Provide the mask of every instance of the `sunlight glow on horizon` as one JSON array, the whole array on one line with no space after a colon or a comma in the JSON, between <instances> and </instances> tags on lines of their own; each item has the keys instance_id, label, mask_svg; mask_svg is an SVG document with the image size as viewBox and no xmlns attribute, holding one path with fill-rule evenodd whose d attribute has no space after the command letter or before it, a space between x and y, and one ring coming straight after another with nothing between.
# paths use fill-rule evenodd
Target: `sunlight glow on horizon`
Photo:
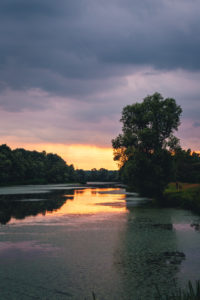
<instances>
[{"instance_id":1,"label":"sunlight glow on horizon","mask_svg":"<svg viewBox=\"0 0 200 300\"><path fill-rule=\"evenodd\" d=\"M13 149L20 148L24 148L24 149L33 151L34 150L41 152L46 150L46 153L52 153L57 154L65 160L67 164L74 164L75 169L79 169L90 170L94 168L98 169L103 168L110 170L118 170L118 165L113 159L113 151L112 147L103 147L91 145L75 144L68 145L66 144L54 144L36 143L32 144L28 143L27 144L23 143L7 143L7 145ZM192 152L196 152L196 153L200 154L200 150L193 150L192 148Z\"/></svg>"},{"instance_id":2,"label":"sunlight glow on horizon","mask_svg":"<svg viewBox=\"0 0 200 300\"><path fill-rule=\"evenodd\" d=\"M99 169L104 168L110 170L118 170L117 163L113 159L113 149L110 147L100 147L92 145L85 145L79 144L81 145L73 144L69 145L65 144L43 144L45 143L37 144L22 144L14 143L12 144L8 144L12 149L19 148L23 148L27 150L45 151L48 153L54 153L59 155L65 160L67 164L73 164L76 169L80 169L89 170L93 168Z\"/></svg>"}]
</instances>

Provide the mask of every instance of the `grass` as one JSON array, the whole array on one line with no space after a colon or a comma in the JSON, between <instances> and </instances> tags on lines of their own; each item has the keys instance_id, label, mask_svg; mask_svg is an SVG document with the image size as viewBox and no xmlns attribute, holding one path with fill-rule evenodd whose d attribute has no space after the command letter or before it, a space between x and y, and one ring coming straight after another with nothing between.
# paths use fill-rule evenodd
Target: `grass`
<instances>
[{"instance_id":1,"label":"grass","mask_svg":"<svg viewBox=\"0 0 200 300\"><path fill-rule=\"evenodd\" d=\"M182 289L180 288L175 291L176 292L170 292L169 290L169 293L164 295L160 292L159 287L156 287L157 293L156 299L159 300L200 300L200 280L197 280L194 285L189 281L186 289ZM92 298L89 298L93 300L98 300L98 299L93 291L92 294ZM143 298L139 299L137 300L143 300L141 299ZM86 298L83 300L87 300Z\"/></svg>"},{"instance_id":2,"label":"grass","mask_svg":"<svg viewBox=\"0 0 200 300\"><path fill-rule=\"evenodd\" d=\"M198 183L183 183L179 182L178 185L179 185L179 189L177 191L176 184L174 181L172 184L171 182L168 186L168 187L165 192L177 192L189 190L195 190L199 188L200 188L200 184Z\"/></svg>"},{"instance_id":3,"label":"grass","mask_svg":"<svg viewBox=\"0 0 200 300\"><path fill-rule=\"evenodd\" d=\"M177 291L170 294L166 295L163 296L159 291L159 289L157 289L158 294L158 298L156 299L165 300L200 300L200 280L197 280L194 286L192 284L190 280L188 283L188 284L187 288L183 290L184 289L179 288Z\"/></svg>"},{"instance_id":4,"label":"grass","mask_svg":"<svg viewBox=\"0 0 200 300\"><path fill-rule=\"evenodd\" d=\"M92 293L92 300L98 300L96 297L95 293L93 291ZM86 298L83 300L88 300Z\"/></svg>"},{"instance_id":5,"label":"grass","mask_svg":"<svg viewBox=\"0 0 200 300\"><path fill-rule=\"evenodd\" d=\"M184 183L179 183L178 188L178 190L176 184L177 183L170 183L167 189L165 190L164 195L164 205L167 206L174 207L178 207L192 210L197 212L200 213L200 184Z\"/></svg>"}]
</instances>

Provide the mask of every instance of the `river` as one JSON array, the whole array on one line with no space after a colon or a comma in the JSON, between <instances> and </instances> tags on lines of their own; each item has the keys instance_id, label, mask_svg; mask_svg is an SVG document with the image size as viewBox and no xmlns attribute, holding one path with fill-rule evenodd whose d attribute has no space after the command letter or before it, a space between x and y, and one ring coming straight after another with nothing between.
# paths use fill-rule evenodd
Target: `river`
<instances>
[{"instance_id":1,"label":"river","mask_svg":"<svg viewBox=\"0 0 200 300\"><path fill-rule=\"evenodd\" d=\"M91 300L93 291L99 300L144 300L156 299L159 291L162 295L178 287L184 287L189 279L193 281L200 279L200 217L186 210L178 209L166 209L152 208L149 199L140 198L137 194L127 193L122 188L106 188L66 185L43 185L35 186L1 187L0 189L0 300L53 299L66 299Z\"/></svg>"}]
</instances>

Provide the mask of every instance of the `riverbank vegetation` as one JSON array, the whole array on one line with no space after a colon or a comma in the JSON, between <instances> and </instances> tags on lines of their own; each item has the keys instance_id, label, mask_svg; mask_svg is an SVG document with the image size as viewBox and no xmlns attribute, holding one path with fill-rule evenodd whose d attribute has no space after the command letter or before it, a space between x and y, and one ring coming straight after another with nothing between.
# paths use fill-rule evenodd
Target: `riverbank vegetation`
<instances>
[{"instance_id":1,"label":"riverbank vegetation","mask_svg":"<svg viewBox=\"0 0 200 300\"><path fill-rule=\"evenodd\" d=\"M5 144L0 146L0 185L31 184L63 183L71 183L76 182L81 183L85 183L88 181L118 181L118 171L112 171L102 168L98 170L93 168L91 171L85 171L81 169L75 170L72 164L68 165L61 157L56 154L48 153L44 151L40 152L36 151L29 151L22 148L13 150Z\"/></svg>"},{"instance_id":2,"label":"riverbank vegetation","mask_svg":"<svg viewBox=\"0 0 200 300\"><path fill-rule=\"evenodd\" d=\"M172 291L167 292L169 293L164 295L162 293L157 286L155 287L157 292L157 295L155 299L160 300L199 300L200 298L200 280L197 280L193 285L191 281L188 281L188 284L186 288L184 289L180 289L182 288L177 289L176 286L174 287L175 291L171 292ZM98 296L97 298L94 292L92 292L92 300L98 300ZM138 298L138 300L142 300L142 298ZM86 297L85 300L87 300Z\"/></svg>"},{"instance_id":3,"label":"riverbank vegetation","mask_svg":"<svg viewBox=\"0 0 200 300\"><path fill-rule=\"evenodd\" d=\"M169 184L168 188L165 190L163 200L163 204L164 206L173 207L178 207L186 209L189 209L198 213L200 213L200 184L179 183L177 182L178 183Z\"/></svg>"},{"instance_id":4,"label":"riverbank vegetation","mask_svg":"<svg viewBox=\"0 0 200 300\"><path fill-rule=\"evenodd\" d=\"M122 133L112 140L114 152L114 160L118 161L120 169L120 175L123 182L128 185L130 189L140 193L142 195L154 198L158 200L163 200L164 192L167 188L168 184L173 181L189 182L196 183L200 182L200 156L196 153L192 153L190 149L186 151L181 148L178 138L174 134L180 124L180 117L182 110L180 106L176 104L175 100L171 98L164 99L160 93L156 93L143 99L143 102L127 106L123 109L121 121L122 123ZM172 197L172 193L165 193L169 196L168 198ZM184 196L185 198L185 192L182 192ZM180 192L177 196L182 194Z\"/></svg>"},{"instance_id":5,"label":"riverbank vegetation","mask_svg":"<svg viewBox=\"0 0 200 300\"><path fill-rule=\"evenodd\" d=\"M85 170L79 169L75 171L76 175L77 182L81 183L92 182L118 182L119 180L119 172L115 170L109 170L102 168L101 167L98 171L96 168L91 169L93 170Z\"/></svg>"},{"instance_id":6,"label":"riverbank vegetation","mask_svg":"<svg viewBox=\"0 0 200 300\"><path fill-rule=\"evenodd\" d=\"M172 158L174 169L174 173L171 180L174 180L174 183L170 183L164 192L162 204L169 207L178 207L192 210L200 214L200 155L194 152L192 153L190 149L186 150L182 150L181 148L177 149Z\"/></svg>"},{"instance_id":7,"label":"riverbank vegetation","mask_svg":"<svg viewBox=\"0 0 200 300\"><path fill-rule=\"evenodd\" d=\"M157 295L155 299L160 300L199 300L200 298L200 280L197 280L194 285L190 280L188 283L187 287L184 289L179 288L178 290L175 286L175 291L173 292L169 291L168 294L163 295L162 293L157 286L155 287L157 292ZM98 300L98 297L94 294L96 293L92 292L92 298L89 298L93 300ZM142 298L138 298L138 300L142 300ZM86 298L83 300L87 300Z\"/></svg>"},{"instance_id":8,"label":"riverbank vegetation","mask_svg":"<svg viewBox=\"0 0 200 300\"><path fill-rule=\"evenodd\" d=\"M187 288L183 289L180 288L174 292L170 293L170 291L169 291L168 295L162 295L158 287L157 292L158 290L158 295L157 299L162 300L199 300L200 298L200 280L197 280L194 285L189 280Z\"/></svg>"},{"instance_id":9,"label":"riverbank vegetation","mask_svg":"<svg viewBox=\"0 0 200 300\"><path fill-rule=\"evenodd\" d=\"M53 183L74 182L74 169L73 165L67 165L65 161L61 157L56 154L48 153L44 152L30 151L20 148L20 149L11 150L6 144L0 146L0 185L23 184L38 184Z\"/></svg>"}]
</instances>

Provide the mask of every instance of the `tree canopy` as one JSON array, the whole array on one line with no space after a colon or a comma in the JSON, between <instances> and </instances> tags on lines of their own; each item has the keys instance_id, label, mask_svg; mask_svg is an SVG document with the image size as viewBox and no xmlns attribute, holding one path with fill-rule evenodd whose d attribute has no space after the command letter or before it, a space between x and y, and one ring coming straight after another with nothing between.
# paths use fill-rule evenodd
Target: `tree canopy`
<instances>
[{"instance_id":1,"label":"tree canopy","mask_svg":"<svg viewBox=\"0 0 200 300\"><path fill-rule=\"evenodd\" d=\"M122 129L122 133L112 140L112 143L114 151L114 160L119 161L122 177L126 182L142 194L159 197L168 183L173 170L171 155L175 149L179 148L179 141L174 135L174 131L176 131L180 123L180 117L182 110L173 98L168 98L164 99L161 94L155 93L152 95L144 98L143 102L126 106L122 112L122 117L120 121L123 123Z\"/></svg>"},{"instance_id":2,"label":"tree canopy","mask_svg":"<svg viewBox=\"0 0 200 300\"><path fill-rule=\"evenodd\" d=\"M73 182L75 179L75 173L73 165L67 165L65 161L61 157L56 154L34 151L29 151L22 148L18 149L12 150L6 145L4 144L0 146L0 185L13 184L18 184L37 183L41 184L46 183L52 183Z\"/></svg>"},{"instance_id":3,"label":"tree canopy","mask_svg":"<svg viewBox=\"0 0 200 300\"><path fill-rule=\"evenodd\" d=\"M29 151L22 148L18 149L12 150L5 144L0 145L0 185L21 184L35 184L58 183L65 183L74 182L85 183L88 181L118 181L118 171L112 171L102 168L98 170L94 169L87 171L80 169L75 170L73 165L68 165L61 157L56 154L50 153L34 151Z\"/></svg>"}]
</instances>

